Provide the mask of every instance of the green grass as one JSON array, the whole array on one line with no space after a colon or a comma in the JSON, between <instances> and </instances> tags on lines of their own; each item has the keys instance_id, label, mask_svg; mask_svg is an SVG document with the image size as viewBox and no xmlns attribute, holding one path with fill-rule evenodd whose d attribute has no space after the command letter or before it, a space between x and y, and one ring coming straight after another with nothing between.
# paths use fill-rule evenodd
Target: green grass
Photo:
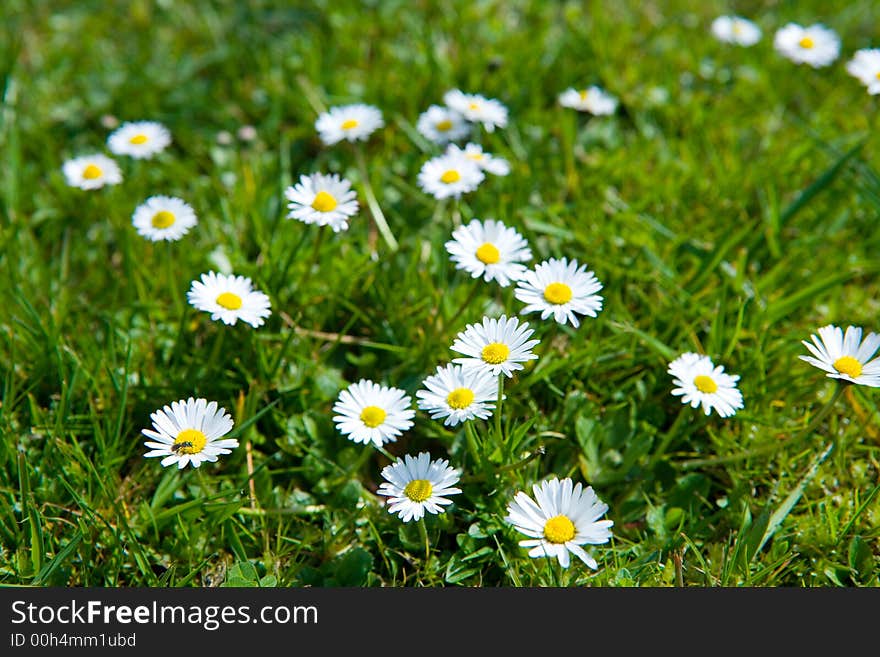
<instances>
[{"instance_id":1,"label":"green grass","mask_svg":"<svg viewBox=\"0 0 880 657\"><path fill-rule=\"evenodd\" d=\"M710 20L732 8L723 2L311 2L286 10L267 2L62 2L11 0L0 11L7 34L1 46L0 307L0 584L105 586L303 585L877 586L880 561L880 413L875 391L852 386L806 436L803 431L836 390L833 381L797 358L808 335L828 322L880 331L878 103L843 66L856 49L878 45L871 1L736 2L731 7L761 24L765 37L751 49L723 45L708 34ZM453 228L453 204L439 204L416 187L418 168L437 150L414 131L418 115L452 86L498 98L510 108L510 126L480 137L486 149L511 160L511 175L490 178L458 205L462 219L494 217L520 229L539 260L564 256L586 262L604 285L604 311L575 330L525 315L537 332L539 359L506 385L506 449L497 450L491 420L449 430L419 411L414 428L386 447L394 456L427 450L472 476L448 513L428 517L429 560L416 523L402 524L375 494L386 457L340 436L329 411L340 390L362 377L414 392L449 352L455 333L484 315L519 312L512 289L483 284L459 318L452 317L477 284L452 266L443 247ZM323 148L313 127L318 108L361 101L381 107L387 123L364 146L370 181L401 248L392 253L375 230L364 202L349 231L317 241L316 228L285 219L284 189L302 173L335 171L359 181L354 151L345 144ZM593 485L615 523L613 542L593 550L599 571L529 559L503 517L513 493L551 474ZM198 471L167 469L143 457L142 432L156 408L191 395L216 400L234 415L241 448ZM90 193L66 186L60 170L65 158L106 149L102 116L163 121L173 133L174 145L154 161L119 157L124 184ZM273 314L261 329L217 324L185 303L190 282L216 265L218 254L272 297ZM740 377L746 408L726 420L684 407L672 395L667 362L685 350L703 351ZM794 65L772 51L772 32L789 21L827 23L843 38L842 58L824 70ZM197 209L200 225L180 242L152 244L136 234L129 219L135 206L154 193L181 196ZM589 119L556 103L563 88L596 82L621 98L614 117ZM217 133L255 125L258 140L219 145Z\"/></svg>"}]
</instances>

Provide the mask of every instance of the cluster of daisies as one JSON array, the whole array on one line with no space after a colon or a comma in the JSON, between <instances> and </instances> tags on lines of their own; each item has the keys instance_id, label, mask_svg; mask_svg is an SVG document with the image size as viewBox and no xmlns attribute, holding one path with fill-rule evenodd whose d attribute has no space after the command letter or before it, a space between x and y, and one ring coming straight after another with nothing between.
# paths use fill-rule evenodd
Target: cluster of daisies
<instances>
[{"instance_id":1,"label":"cluster of daisies","mask_svg":"<svg viewBox=\"0 0 880 657\"><path fill-rule=\"evenodd\" d=\"M805 27L791 21L776 31L773 43L775 50L785 57L798 64L807 64L815 69L828 66L839 58L841 47L841 40L835 31L819 22ZM721 41L742 46L752 46L762 38L762 31L754 22L739 16L731 15L716 17L711 26L711 33ZM880 48L865 48L856 51L853 56L846 64L846 71L866 86L868 93L872 95L880 94Z\"/></svg>"}]
</instances>

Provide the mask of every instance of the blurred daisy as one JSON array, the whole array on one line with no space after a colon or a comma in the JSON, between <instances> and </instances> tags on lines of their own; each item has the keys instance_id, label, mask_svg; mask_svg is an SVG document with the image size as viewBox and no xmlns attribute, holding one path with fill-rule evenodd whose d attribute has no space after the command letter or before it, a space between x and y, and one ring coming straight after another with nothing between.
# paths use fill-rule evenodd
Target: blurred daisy
<instances>
[{"instance_id":1,"label":"blurred daisy","mask_svg":"<svg viewBox=\"0 0 880 657\"><path fill-rule=\"evenodd\" d=\"M463 369L461 365L448 364L444 366L438 366L435 374L426 378L423 384L425 389L417 391L418 408L427 411L432 419L444 419L444 426L453 426L474 418L486 419L490 417L495 406L494 402L497 397L497 381L492 375L485 371L477 369Z\"/></svg>"},{"instance_id":2,"label":"blurred daisy","mask_svg":"<svg viewBox=\"0 0 880 657\"><path fill-rule=\"evenodd\" d=\"M122 179L121 171L115 161L101 154L94 154L74 158L65 162L62 168L68 186L77 187L84 190L91 190L100 188L106 185L112 185L120 183Z\"/></svg>"},{"instance_id":3,"label":"blurred daisy","mask_svg":"<svg viewBox=\"0 0 880 657\"><path fill-rule=\"evenodd\" d=\"M564 107L571 108L583 112L588 112L594 115L612 115L616 110L618 102L615 97L594 85L582 90L577 90L571 87L559 95L559 103Z\"/></svg>"},{"instance_id":4,"label":"blurred daisy","mask_svg":"<svg viewBox=\"0 0 880 657\"><path fill-rule=\"evenodd\" d=\"M873 95L880 94L880 48L866 49L859 50L854 53L853 59L846 63L846 70L853 76L860 80L867 88L868 94Z\"/></svg>"},{"instance_id":5,"label":"blurred daisy","mask_svg":"<svg viewBox=\"0 0 880 657\"><path fill-rule=\"evenodd\" d=\"M521 262L530 260L532 255L527 242L516 230L492 219L484 220L474 219L468 224L457 227L452 234L452 239L444 244L457 268L466 271L474 278L482 277L487 283L495 279L503 288L523 276L527 268Z\"/></svg>"},{"instance_id":6,"label":"blurred daisy","mask_svg":"<svg viewBox=\"0 0 880 657\"><path fill-rule=\"evenodd\" d=\"M171 134L165 126L157 122L147 121L125 122L117 129L109 135L107 143L110 151L118 155L127 155L139 159L148 159L162 151L171 143Z\"/></svg>"},{"instance_id":7,"label":"blurred daisy","mask_svg":"<svg viewBox=\"0 0 880 657\"><path fill-rule=\"evenodd\" d=\"M495 99L490 99L478 94L467 94L457 89L452 89L444 94L443 99L445 104L454 111L459 113L468 121L475 123L481 123L488 132L493 132L496 127L504 128L507 124L508 118L508 110L502 103Z\"/></svg>"},{"instance_id":8,"label":"blurred daisy","mask_svg":"<svg viewBox=\"0 0 880 657\"><path fill-rule=\"evenodd\" d=\"M381 110L376 107L364 104L351 104L342 106L332 107L317 118L315 126L322 141L327 145L331 145L343 140L351 142L358 140L364 141L376 130L384 126Z\"/></svg>"},{"instance_id":9,"label":"blurred daisy","mask_svg":"<svg viewBox=\"0 0 880 657\"><path fill-rule=\"evenodd\" d=\"M481 324L469 324L464 331L459 333L450 349L466 356L453 359L453 363L459 363L466 369L475 369L488 372L494 376L501 374L512 377L514 371L524 369L522 363L539 357L530 350L538 344L540 340L528 340L535 330L528 328L528 323L520 324L518 318L502 315L499 319L484 317Z\"/></svg>"},{"instance_id":10,"label":"blurred daisy","mask_svg":"<svg viewBox=\"0 0 880 657\"><path fill-rule=\"evenodd\" d=\"M819 336L811 335L813 343L802 341L813 356L799 356L799 358L827 372L829 377L871 387L880 387L880 357L870 360L880 346L880 334L869 332L862 341L862 327L847 326L845 334L839 326L828 325L818 329Z\"/></svg>"},{"instance_id":11,"label":"blurred daisy","mask_svg":"<svg viewBox=\"0 0 880 657\"><path fill-rule=\"evenodd\" d=\"M570 565L570 554L574 555L590 568L597 569L599 564L580 546L587 544L606 544L612 536L613 521L599 519L608 509L608 505L601 501L589 485L585 490L580 483L574 484L570 478L561 479L554 478L533 486L535 501L525 492L517 492L512 502L508 504L506 520L520 532L532 538L518 542L520 546L532 548L528 553L531 558L556 558L563 569Z\"/></svg>"},{"instance_id":12,"label":"blurred daisy","mask_svg":"<svg viewBox=\"0 0 880 657\"><path fill-rule=\"evenodd\" d=\"M383 386L366 379L362 379L341 392L333 408L333 412L337 414L333 420L340 432L356 443L366 444L371 442L379 448L386 442L396 441L397 437L412 426L415 410L411 409L411 399L404 391L397 388Z\"/></svg>"},{"instance_id":13,"label":"blurred daisy","mask_svg":"<svg viewBox=\"0 0 880 657\"><path fill-rule=\"evenodd\" d=\"M460 155L450 154L445 154L430 159L424 163L418 175L417 180L419 187L439 200L450 197L458 198L463 194L475 190L484 179L484 174L475 162Z\"/></svg>"},{"instance_id":14,"label":"blurred daisy","mask_svg":"<svg viewBox=\"0 0 880 657\"><path fill-rule=\"evenodd\" d=\"M152 440L143 443L151 450L144 454L145 458L162 457L161 466L176 464L180 470L190 464L197 469L204 462L216 462L219 455L230 454L232 448L238 447L239 443L236 439L221 439L233 428L233 421L223 408L219 408L216 401L207 402L204 398L175 401L150 415L155 430L143 429L142 433Z\"/></svg>"},{"instance_id":15,"label":"blurred daisy","mask_svg":"<svg viewBox=\"0 0 880 657\"><path fill-rule=\"evenodd\" d=\"M212 321L220 320L227 325L233 325L239 320L247 323L256 328L264 324L264 319L271 314L269 297L263 293L252 289L251 279L243 276L217 274L212 271L201 275L201 281L193 281L187 295L189 303L199 310L210 312Z\"/></svg>"},{"instance_id":16,"label":"blurred daisy","mask_svg":"<svg viewBox=\"0 0 880 657\"><path fill-rule=\"evenodd\" d=\"M132 218L132 222L138 233L151 241L174 241L178 240L197 224L197 218L192 207L179 198L159 195L150 197L135 209Z\"/></svg>"},{"instance_id":17,"label":"blurred daisy","mask_svg":"<svg viewBox=\"0 0 880 657\"><path fill-rule=\"evenodd\" d=\"M325 175L317 173L309 175L302 175L299 182L285 190L285 197L290 200L288 218L293 218L308 224L329 225L335 233L348 228L348 218L356 214L360 208L350 182L336 174Z\"/></svg>"},{"instance_id":18,"label":"blurred daisy","mask_svg":"<svg viewBox=\"0 0 880 657\"><path fill-rule=\"evenodd\" d=\"M440 459L432 461L429 453L423 452L414 457L409 454L382 469L381 475L387 481L379 486L377 494L389 497L387 510L392 514L397 513L403 522L422 519L426 511L436 515L445 511L444 506L453 503L446 496L462 493L462 490L452 486L459 481L460 473L449 465L447 460Z\"/></svg>"},{"instance_id":19,"label":"blurred daisy","mask_svg":"<svg viewBox=\"0 0 880 657\"><path fill-rule=\"evenodd\" d=\"M734 415L737 409L743 408L742 394L737 390L736 383L740 377L736 375L725 374L723 366L715 366L709 356L689 352L681 355L669 364L668 373L673 376L673 382L677 387L671 392L675 396L682 396L682 403L696 408L702 404L705 414L709 415L713 409L722 417L728 417Z\"/></svg>"},{"instance_id":20,"label":"blurred daisy","mask_svg":"<svg viewBox=\"0 0 880 657\"><path fill-rule=\"evenodd\" d=\"M520 313L541 312L541 319L546 319L552 315L557 323L564 324L568 321L576 328L580 325L576 314L595 317L602 308L603 298L596 293L603 288L591 270L587 271L586 265L579 265L575 259L569 262L566 258L558 259L552 258L537 265L534 270L526 272L518 282L515 294L517 299L528 304Z\"/></svg>"},{"instance_id":21,"label":"blurred daisy","mask_svg":"<svg viewBox=\"0 0 880 657\"><path fill-rule=\"evenodd\" d=\"M454 111L438 105L432 105L419 116L416 127L419 133L432 142L438 144L443 144L466 137L470 130L470 126L461 115Z\"/></svg>"},{"instance_id":22,"label":"blurred daisy","mask_svg":"<svg viewBox=\"0 0 880 657\"><path fill-rule=\"evenodd\" d=\"M481 146L473 143L468 143L463 150L454 144L450 144L447 149L447 154L463 156L473 161L481 170L494 175L507 176L510 172L510 167L509 163L506 159L484 152Z\"/></svg>"},{"instance_id":23,"label":"blurred daisy","mask_svg":"<svg viewBox=\"0 0 880 657\"><path fill-rule=\"evenodd\" d=\"M796 63L805 63L815 68L827 66L837 59L840 49L840 40L835 32L821 24L804 27L794 23L788 23L777 31L774 38L774 48L785 57Z\"/></svg>"},{"instance_id":24,"label":"blurred daisy","mask_svg":"<svg viewBox=\"0 0 880 657\"><path fill-rule=\"evenodd\" d=\"M711 33L719 40L726 43L731 43L742 46L749 46L753 45L759 41L762 35L760 28L753 22L738 16L720 16L713 21L711 25Z\"/></svg>"}]
</instances>

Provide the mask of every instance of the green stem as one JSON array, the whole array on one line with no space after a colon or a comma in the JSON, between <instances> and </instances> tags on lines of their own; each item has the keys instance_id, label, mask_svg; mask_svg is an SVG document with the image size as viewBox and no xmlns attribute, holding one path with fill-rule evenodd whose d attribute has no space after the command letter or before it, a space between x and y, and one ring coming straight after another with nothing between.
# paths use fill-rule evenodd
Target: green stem
<instances>
[{"instance_id":1,"label":"green stem","mask_svg":"<svg viewBox=\"0 0 880 657\"><path fill-rule=\"evenodd\" d=\"M545 453L544 445L540 445L537 449L526 457L515 463L506 465L495 469L495 474L499 474L510 471L514 471L524 467L537 458ZM477 475L463 476L459 479L461 483L472 483L485 481L487 477L485 472Z\"/></svg>"},{"instance_id":2,"label":"green stem","mask_svg":"<svg viewBox=\"0 0 880 657\"><path fill-rule=\"evenodd\" d=\"M477 279L476 279L471 290L468 295L449 320L442 322L440 329L438 330L438 334L441 338L443 336L447 327L457 321L468 306L470 306L482 287L481 282Z\"/></svg>"},{"instance_id":3,"label":"green stem","mask_svg":"<svg viewBox=\"0 0 880 657\"><path fill-rule=\"evenodd\" d=\"M666 451L672 441L678 434L679 428L685 416L690 416L692 410L689 406L683 405L669 430L664 435L654 454L651 456L651 466L655 465Z\"/></svg>"},{"instance_id":4,"label":"green stem","mask_svg":"<svg viewBox=\"0 0 880 657\"><path fill-rule=\"evenodd\" d=\"M384 240L392 251L398 251L398 243L390 229L373 191L370 181L365 159L362 148L358 145L355 149L356 157L364 193L366 199L375 223Z\"/></svg>"},{"instance_id":5,"label":"green stem","mask_svg":"<svg viewBox=\"0 0 880 657\"><path fill-rule=\"evenodd\" d=\"M498 378L498 393L495 411L495 431L499 446L503 448L504 440L502 429L502 422L501 415L502 407L505 375L503 373L499 373Z\"/></svg>"},{"instance_id":6,"label":"green stem","mask_svg":"<svg viewBox=\"0 0 880 657\"><path fill-rule=\"evenodd\" d=\"M420 535L424 543L425 547L425 565L426 567L430 559L430 547L426 525L425 519L424 515L418 522L419 529Z\"/></svg>"},{"instance_id":7,"label":"green stem","mask_svg":"<svg viewBox=\"0 0 880 657\"><path fill-rule=\"evenodd\" d=\"M283 285L290 267L296 255L305 241L307 236L310 231L303 230L299 239L294 247L289 251L287 259L283 267L280 271L280 275L278 279L278 285L281 286Z\"/></svg>"}]
</instances>

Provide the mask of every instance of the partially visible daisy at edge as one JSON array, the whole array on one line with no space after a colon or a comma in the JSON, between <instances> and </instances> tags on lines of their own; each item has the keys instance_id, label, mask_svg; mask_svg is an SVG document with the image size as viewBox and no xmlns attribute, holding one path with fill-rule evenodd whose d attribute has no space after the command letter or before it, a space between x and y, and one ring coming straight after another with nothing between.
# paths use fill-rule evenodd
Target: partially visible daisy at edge
<instances>
[{"instance_id":1,"label":"partially visible daisy at edge","mask_svg":"<svg viewBox=\"0 0 880 657\"><path fill-rule=\"evenodd\" d=\"M428 159L423 165L417 177L417 183L422 190L440 200L447 198L459 198L463 194L474 191L484 179L485 175L476 163L471 160L460 155L452 154L445 154Z\"/></svg>"},{"instance_id":2,"label":"partially visible daisy at edge","mask_svg":"<svg viewBox=\"0 0 880 657\"><path fill-rule=\"evenodd\" d=\"M444 103L451 109L459 113L468 121L475 123L480 123L487 132L494 132L496 127L502 128L506 127L508 120L508 110L506 106L496 99L488 98L482 95L465 93L458 89L453 89L446 92L443 97Z\"/></svg>"},{"instance_id":3,"label":"partially visible daisy at edge","mask_svg":"<svg viewBox=\"0 0 880 657\"><path fill-rule=\"evenodd\" d=\"M682 404L689 404L693 409L701 406L707 417L714 409L722 418L734 415L738 409L743 408L743 398L736 386L740 376L724 373L724 366L715 366L709 356L686 351L670 363L667 371L673 378L673 382L677 387L672 390L672 396L682 396Z\"/></svg>"},{"instance_id":4,"label":"partially visible daisy at edge","mask_svg":"<svg viewBox=\"0 0 880 657\"><path fill-rule=\"evenodd\" d=\"M502 374L511 378L515 371L524 369L523 363L539 358L531 350L541 341L528 339L535 331L528 328L528 323L520 323L518 318L503 315L499 318L484 317L480 324L468 324L464 330L458 334L450 348L464 356L452 359L454 363L459 363L465 368L473 368L488 372L494 376Z\"/></svg>"},{"instance_id":5,"label":"partially visible daisy at edge","mask_svg":"<svg viewBox=\"0 0 880 657\"><path fill-rule=\"evenodd\" d=\"M414 457L408 454L382 469L381 476L387 480L378 487L377 494L389 497L387 501L389 513L398 514L402 521L421 520L426 512L436 514L445 512L444 506L453 503L447 496L462 493L460 489L453 486L460 480L460 474L456 469L449 466L448 460L440 459L432 461L428 452L423 452Z\"/></svg>"},{"instance_id":6,"label":"partially visible daisy at edge","mask_svg":"<svg viewBox=\"0 0 880 657\"><path fill-rule=\"evenodd\" d=\"M288 218L296 219L306 224L329 225L335 233L349 228L348 219L358 213L359 207L356 194L351 188L351 182L334 173L329 175L315 173L310 175L302 175L297 185L286 187L284 194L288 201Z\"/></svg>"},{"instance_id":7,"label":"partially visible daisy at edge","mask_svg":"<svg viewBox=\"0 0 880 657\"><path fill-rule=\"evenodd\" d=\"M341 391L332 410L336 414L332 419L340 432L354 442L364 444L373 443L377 448L388 442L394 442L405 431L412 427L415 411L411 407L412 400L403 390L393 387L384 386L366 379L362 379Z\"/></svg>"},{"instance_id":8,"label":"partially visible daisy at edge","mask_svg":"<svg viewBox=\"0 0 880 657\"><path fill-rule=\"evenodd\" d=\"M855 52L852 59L846 63L846 69L849 74L857 78L860 82L866 86L869 94L874 95L880 94L880 48L874 48L870 49L862 49Z\"/></svg>"},{"instance_id":9,"label":"partially visible daisy at edge","mask_svg":"<svg viewBox=\"0 0 880 657\"><path fill-rule=\"evenodd\" d=\"M580 546L603 544L610 540L613 520L599 520L607 511L609 506L600 500L590 485L584 489L581 483L574 484L570 478L562 479L554 478L533 485L534 500L525 492L519 491L508 505L505 519L517 530L530 538L519 541L519 546L531 548L528 555L533 558L556 558L561 567L568 568L572 554L593 570L598 569L598 563Z\"/></svg>"},{"instance_id":10,"label":"partially visible daisy at edge","mask_svg":"<svg viewBox=\"0 0 880 657\"><path fill-rule=\"evenodd\" d=\"M781 54L790 60L798 64L805 63L814 68L818 68L828 66L837 59L840 51L840 40L835 31L819 23L806 27L793 23L788 23L776 32L774 38L774 48Z\"/></svg>"},{"instance_id":11,"label":"partially visible daisy at edge","mask_svg":"<svg viewBox=\"0 0 880 657\"><path fill-rule=\"evenodd\" d=\"M594 317L602 310L603 298L598 293L603 287L592 271L588 271L586 265L579 265L576 259L569 261L564 257L560 259L552 258L535 266L534 270L527 271L517 283L515 295L518 300L528 305L520 311L522 315L532 312L540 312L542 320L552 316L557 323L563 324L570 322L576 329L579 325L578 314Z\"/></svg>"},{"instance_id":12,"label":"partially visible daisy at edge","mask_svg":"<svg viewBox=\"0 0 880 657\"><path fill-rule=\"evenodd\" d=\"M445 247L456 267L468 272L473 279L482 277L485 282L496 280L502 288L519 279L526 273L527 267L521 263L532 259L532 254L527 242L514 228L506 226L501 222L491 219L484 220L472 219L468 224L459 226L452 232L452 239L445 243Z\"/></svg>"},{"instance_id":13,"label":"partially visible daisy at edge","mask_svg":"<svg viewBox=\"0 0 880 657\"><path fill-rule=\"evenodd\" d=\"M432 419L444 419L444 426L455 426L461 423L475 418L486 419L491 416L497 394L497 383L495 377L485 371L474 369L466 370L457 364L448 364L444 366L437 366L436 372L424 380L422 389L416 392L418 409L427 411Z\"/></svg>"},{"instance_id":14,"label":"partially visible daisy at edge","mask_svg":"<svg viewBox=\"0 0 880 657\"><path fill-rule=\"evenodd\" d=\"M91 154L73 158L65 161L62 167L62 171L69 186L85 190L91 190L98 189L106 185L114 185L122 182L122 176L120 168L114 160L102 154Z\"/></svg>"},{"instance_id":15,"label":"partially visible daisy at edge","mask_svg":"<svg viewBox=\"0 0 880 657\"><path fill-rule=\"evenodd\" d=\"M316 120L315 127L319 134L320 138L325 145L332 145L344 140L351 142L365 140L376 130L385 126L381 111L373 106L360 103L352 104L332 107L327 111L319 115Z\"/></svg>"},{"instance_id":16,"label":"partially visible daisy at edge","mask_svg":"<svg viewBox=\"0 0 880 657\"><path fill-rule=\"evenodd\" d=\"M597 86L593 85L581 90L570 88L559 95L559 102L561 106L596 115L612 115L616 110L618 102L615 97Z\"/></svg>"},{"instance_id":17,"label":"partially visible daisy at edge","mask_svg":"<svg viewBox=\"0 0 880 657\"><path fill-rule=\"evenodd\" d=\"M211 271L201 275L200 280L193 281L187 295L189 303L199 310L211 313L211 319L215 321L219 320L228 325L234 325L240 320L256 328L264 324L265 318L271 315L271 302L267 295L254 289L250 278L238 275L225 275Z\"/></svg>"},{"instance_id":18,"label":"partially visible daisy at edge","mask_svg":"<svg viewBox=\"0 0 880 657\"><path fill-rule=\"evenodd\" d=\"M418 117L416 128L418 132L433 143L442 145L452 141L462 139L470 133L470 126L458 112L439 105L432 105Z\"/></svg>"},{"instance_id":19,"label":"partially visible daisy at edge","mask_svg":"<svg viewBox=\"0 0 880 657\"><path fill-rule=\"evenodd\" d=\"M472 143L467 143L463 149L454 144L450 144L447 149L447 154L454 155L460 155L473 161L481 170L494 175L505 176L510 173L510 165L508 161L503 158L484 151L480 145Z\"/></svg>"},{"instance_id":20,"label":"partially visible daisy at edge","mask_svg":"<svg viewBox=\"0 0 880 657\"><path fill-rule=\"evenodd\" d=\"M171 142L171 133L162 123L151 121L137 121L124 123L108 136L107 143L110 151L118 155L127 155L137 159L149 159L166 149Z\"/></svg>"},{"instance_id":21,"label":"partially visible daisy at edge","mask_svg":"<svg viewBox=\"0 0 880 657\"><path fill-rule=\"evenodd\" d=\"M132 216L132 223L139 234L149 240L154 241L175 241L181 239L193 227L199 222L192 207L180 198L161 195L156 195L148 198L136 208Z\"/></svg>"},{"instance_id":22,"label":"partially visible daisy at edge","mask_svg":"<svg viewBox=\"0 0 880 657\"><path fill-rule=\"evenodd\" d=\"M229 454L240 443L235 439L222 439L232 428L234 423L230 415L215 401L208 402L204 398L175 401L151 414L153 429L143 429L142 433L152 440L143 443L150 451L143 455L147 458L162 457L161 465L166 467L175 464L181 469L190 464L197 469L204 462L216 462L219 455Z\"/></svg>"},{"instance_id":23,"label":"partially visible daisy at edge","mask_svg":"<svg viewBox=\"0 0 880 657\"><path fill-rule=\"evenodd\" d=\"M870 387L880 387L880 357L871 359L880 345L880 334L869 332L862 341L863 328L849 325L844 332L839 326L828 325L818 329L818 335L811 335L812 342L802 341L813 356L799 355L800 359L826 372L828 377Z\"/></svg>"},{"instance_id":24,"label":"partially visible daisy at edge","mask_svg":"<svg viewBox=\"0 0 880 657\"><path fill-rule=\"evenodd\" d=\"M727 16L719 16L713 21L710 28L713 35L720 41L747 47L753 45L759 41L762 35L761 29L753 22L742 17L733 15Z\"/></svg>"}]
</instances>

